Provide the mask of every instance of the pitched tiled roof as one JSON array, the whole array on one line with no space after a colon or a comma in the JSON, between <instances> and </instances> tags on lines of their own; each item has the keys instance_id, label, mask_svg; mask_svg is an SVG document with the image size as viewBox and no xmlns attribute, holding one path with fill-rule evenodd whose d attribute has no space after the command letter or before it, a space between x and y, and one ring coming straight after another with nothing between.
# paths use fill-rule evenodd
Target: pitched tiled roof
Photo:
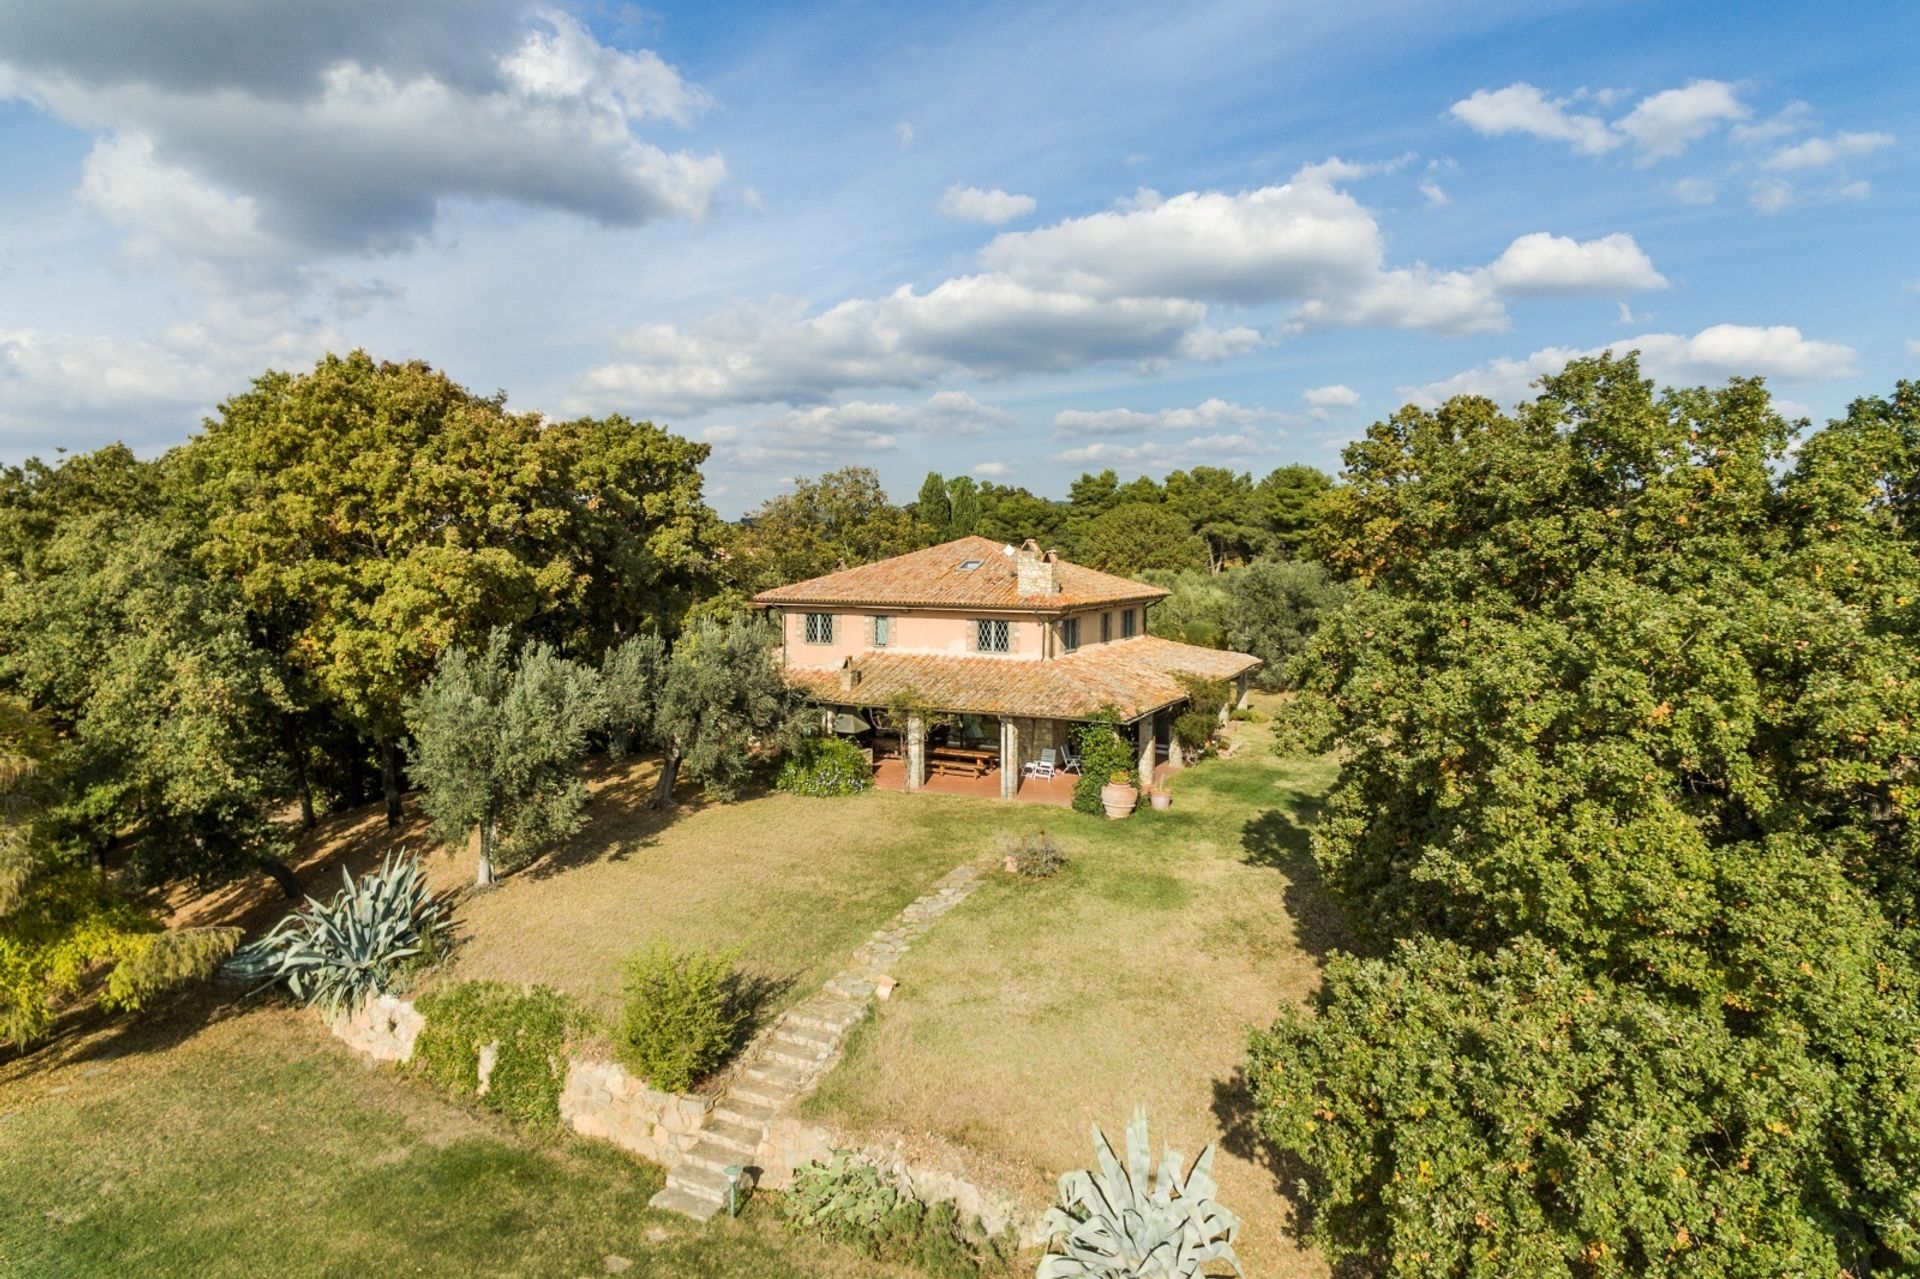
<instances>
[{"instance_id":1,"label":"pitched tiled roof","mask_svg":"<svg viewBox=\"0 0 1920 1279\"><path fill-rule=\"evenodd\" d=\"M1022 595L1018 588L1016 560L1000 542L982 537L969 537L760 593L753 602L760 605L794 605L817 604L983 608L993 610L1054 612L1065 608L1157 600L1168 594L1161 588L1061 561L1054 563L1059 592L1046 595ZM960 565L978 560L977 568L963 570Z\"/></svg>"},{"instance_id":2,"label":"pitched tiled roof","mask_svg":"<svg viewBox=\"0 0 1920 1279\"><path fill-rule=\"evenodd\" d=\"M1050 660L876 652L860 655L851 665L860 677L851 689L843 689L840 669L789 668L788 680L822 702L883 708L897 695L907 691L933 709L963 713L1081 720L1110 705L1128 721L1183 699L1187 693L1177 676L1185 674L1230 679L1262 665L1256 657L1146 636L1087 648Z\"/></svg>"}]
</instances>

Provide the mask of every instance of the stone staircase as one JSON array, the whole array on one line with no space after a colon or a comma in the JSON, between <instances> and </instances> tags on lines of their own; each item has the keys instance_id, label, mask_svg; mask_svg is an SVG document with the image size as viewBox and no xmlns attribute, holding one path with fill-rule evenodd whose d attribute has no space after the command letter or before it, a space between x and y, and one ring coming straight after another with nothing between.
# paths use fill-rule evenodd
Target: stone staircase
<instances>
[{"instance_id":1,"label":"stone staircase","mask_svg":"<svg viewBox=\"0 0 1920 1279\"><path fill-rule=\"evenodd\" d=\"M745 1061L713 1108L693 1145L669 1172L666 1187L650 1200L651 1205L705 1221L727 1207L726 1167L742 1167L742 1191L755 1175L754 1163L770 1123L793 1102L816 1087L837 1058L849 1030L868 1012L879 981L910 945L941 916L971 893L981 880L980 869L964 864L948 874L857 949L847 966L813 996L785 1012L749 1049Z\"/></svg>"}]
</instances>

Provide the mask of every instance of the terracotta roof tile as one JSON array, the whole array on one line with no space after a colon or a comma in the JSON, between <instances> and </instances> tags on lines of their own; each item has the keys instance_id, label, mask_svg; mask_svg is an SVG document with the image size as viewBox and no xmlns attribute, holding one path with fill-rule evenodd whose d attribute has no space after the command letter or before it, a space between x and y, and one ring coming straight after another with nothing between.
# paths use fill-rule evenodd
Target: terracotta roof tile
<instances>
[{"instance_id":1,"label":"terracotta roof tile","mask_svg":"<svg viewBox=\"0 0 1920 1279\"><path fill-rule=\"evenodd\" d=\"M992 610L1053 612L1068 608L1160 599L1168 593L1163 589L1063 561L1054 563L1059 591L1046 596L1019 593L1016 560L1001 543L982 537L968 537L767 591L756 596L753 603L764 606L821 604L984 608ZM976 561L977 567L962 570L962 564Z\"/></svg>"},{"instance_id":2,"label":"terracotta roof tile","mask_svg":"<svg viewBox=\"0 0 1920 1279\"><path fill-rule=\"evenodd\" d=\"M871 652L854 659L851 668L861 676L852 689L842 689L841 670L789 668L788 679L820 701L843 705L884 707L898 694L909 690L934 709L964 713L1081 720L1110 705L1128 721L1183 699L1187 695L1177 676L1183 674L1230 679L1262 665L1259 658L1146 636L1088 648L1050 660Z\"/></svg>"}]
</instances>

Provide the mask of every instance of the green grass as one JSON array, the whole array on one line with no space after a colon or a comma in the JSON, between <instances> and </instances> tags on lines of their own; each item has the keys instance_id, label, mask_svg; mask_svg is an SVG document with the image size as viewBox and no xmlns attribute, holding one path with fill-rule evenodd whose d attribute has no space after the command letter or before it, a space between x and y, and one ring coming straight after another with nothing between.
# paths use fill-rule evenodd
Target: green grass
<instances>
[{"instance_id":1,"label":"green grass","mask_svg":"<svg viewBox=\"0 0 1920 1279\"><path fill-rule=\"evenodd\" d=\"M576 995L603 1017L618 1015L621 962L657 936L677 945L741 950L743 964L779 990L768 1011L807 996L835 972L862 940L960 862L984 853L973 805L954 806L889 792L827 800L772 793L734 804L688 805L666 817L642 807L655 775L651 760L616 775L595 790L586 831L568 850L505 879L497 889L462 903L457 923L463 936L454 976L545 982ZM466 858L435 857L433 866L449 883L472 870ZM951 822L957 811L970 815L957 829Z\"/></svg>"},{"instance_id":2,"label":"green grass","mask_svg":"<svg viewBox=\"0 0 1920 1279\"><path fill-rule=\"evenodd\" d=\"M809 1114L849 1130L930 1153L951 1151L1037 1202L1045 1202L1059 1173L1092 1162L1090 1127L1097 1123L1117 1142L1135 1104L1146 1103L1155 1139L1193 1156L1214 1141L1222 1201L1245 1219L1241 1252L1254 1274L1324 1274L1320 1261L1295 1241L1284 1173L1267 1162L1239 1076L1249 1026L1270 1022L1280 1004L1301 1001L1318 985L1320 957L1342 939L1337 918L1316 888L1305 831L1334 771L1329 761L1285 761L1272 754L1266 727L1242 722L1234 759L1205 762L1175 777L1173 809L1113 822L977 802L947 820L954 839L983 844L987 830L1005 826L1044 827L1064 841L1071 863L1054 879L1033 882L998 874L937 926L899 963L899 988L852 1037L846 1059L803 1106Z\"/></svg>"},{"instance_id":3,"label":"green grass","mask_svg":"<svg viewBox=\"0 0 1920 1279\"><path fill-rule=\"evenodd\" d=\"M645 1207L663 1174L602 1144L547 1133L530 1134L444 1101L394 1069L364 1066L306 1014L268 1008L197 1028L160 1018L111 1042L69 1043L0 1068L0 1275L46 1277L134 1274L168 1276L546 1276L602 1275L608 1254L631 1259L630 1276L736 1279L881 1279L906 1273L867 1262L844 1249L792 1239L765 1208L704 1226Z\"/></svg>"}]
</instances>

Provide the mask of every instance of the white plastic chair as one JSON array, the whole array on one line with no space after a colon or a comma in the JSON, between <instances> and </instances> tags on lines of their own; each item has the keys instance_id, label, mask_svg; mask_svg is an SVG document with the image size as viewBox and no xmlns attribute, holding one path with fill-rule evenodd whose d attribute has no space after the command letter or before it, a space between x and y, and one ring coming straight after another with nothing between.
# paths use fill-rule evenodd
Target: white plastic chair
<instances>
[{"instance_id":1,"label":"white plastic chair","mask_svg":"<svg viewBox=\"0 0 1920 1279\"><path fill-rule=\"evenodd\" d=\"M1022 769L1023 776L1051 779L1056 773L1056 752L1051 748L1043 748L1039 759L1027 762Z\"/></svg>"}]
</instances>

